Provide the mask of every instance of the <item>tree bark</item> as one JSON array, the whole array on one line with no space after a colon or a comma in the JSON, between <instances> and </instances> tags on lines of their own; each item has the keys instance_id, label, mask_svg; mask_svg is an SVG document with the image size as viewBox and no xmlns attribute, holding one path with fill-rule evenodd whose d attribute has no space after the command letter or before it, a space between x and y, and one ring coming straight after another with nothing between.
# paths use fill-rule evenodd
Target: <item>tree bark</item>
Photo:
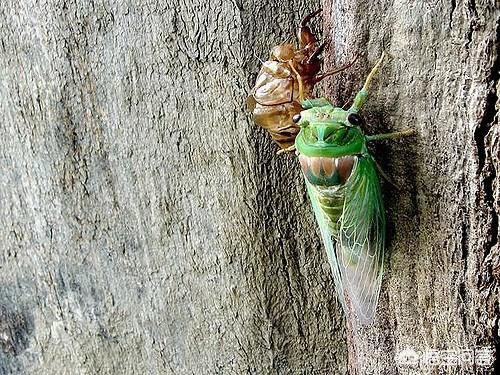
<instances>
[{"instance_id":1,"label":"tree bark","mask_svg":"<svg viewBox=\"0 0 500 375\"><path fill-rule=\"evenodd\" d=\"M253 125L243 105L269 47L294 37L297 22L320 4L298 0L263 3L223 1L55 1L42 2L25 0L0 2L0 187L0 374L244 374L332 372L346 367L346 345L342 334L344 325L332 287L330 272L303 186L303 181L294 156L279 156L266 133Z\"/></svg>"},{"instance_id":2,"label":"tree bark","mask_svg":"<svg viewBox=\"0 0 500 375\"><path fill-rule=\"evenodd\" d=\"M378 145L375 151L380 165L401 188L383 184L390 226L386 268L378 317L372 328L350 335L335 295L332 277L306 194L297 161L293 155L278 156L266 132L254 126L244 108L245 98L270 47L293 38L300 18L320 6L318 1L290 0L263 3L246 1L52 1L9 0L0 2L0 374L294 374L397 373L393 356L408 346L418 350L499 345L498 325L500 261L498 239L500 145L496 111L498 83L498 11L483 1L439 3L337 1L325 4L325 37L331 41L326 55L328 66L348 60L355 52L366 52L355 71L330 79L322 89L341 105L350 98L383 48L394 57L384 65L364 112L372 133L413 126L419 133L415 139Z\"/></svg>"},{"instance_id":3,"label":"tree bark","mask_svg":"<svg viewBox=\"0 0 500 375\"><path fill-rule=\"evenodd\" d=\"M326 83L323 88L334 101L342 104L350 100L361 86L365 76L384 49L393 57L383 67L364 111L371 133L378 133L411 128L418 132L415 138L397 142L385 142L374 149L380 165L400 189L384 182L384 192L389 222L389 240L381 298L376 322L370 327L353 333L348 349L350 373L370 374L427 373L491 373L492 368L462 364L442 367L426 364L422 357L426 352L450 350L450 356L467 349L476 350L475 357L485 346L499 350L499 294L500 260L499 237L500 189L500 161L498 111L500 14L497 1L414 2L410 1L380 2L340 0L325 3L325 34L330 42L327 52L327 67L343 62L355 54L360 54L358 69ZM404 350L414 350L420 357L420 364L395 366L395 357ZM500 370L498 360L494 370Z\"/></svg>"}]
</instances>

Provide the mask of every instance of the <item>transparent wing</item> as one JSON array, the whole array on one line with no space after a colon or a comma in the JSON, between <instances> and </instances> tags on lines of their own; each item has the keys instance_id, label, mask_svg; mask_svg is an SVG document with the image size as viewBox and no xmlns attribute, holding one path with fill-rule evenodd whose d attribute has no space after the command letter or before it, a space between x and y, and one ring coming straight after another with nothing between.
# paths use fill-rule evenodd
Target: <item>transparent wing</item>
<instances>
[{"instance_id":1,"label":"transparent wing","mask_svg":"<svg viewBox=\"0 0 500 375\"><path fill-rule=\"evenodd\" d=\"M344 206L340 220L340 227L336 250L336 254L338 258L339 271L348 307L352 309L361 323L369 323L373 318L378 303L383 271L383 256L385 245L385 215L380 186L374 162L371 157L361 157L358 162L355 172L350 178L346 187Z\"/></svg>"},{"instance_id":2,"label":"transparent wing","mask_svg":"<svg viewBox=\"0 0 500 375\"><path fill-rule=\"evenodd\" d=\"M309 195L311 199L316 218L319 225L333 274L337 292L340 300L346 313L352 311L361 323L366 324L371 321L375 313L381 284L383 268L383 253L385 245L385 215L379 182L374 162L370 157L360 157L348 180L345 185L337 188L320 188L307 183ZM341 214L335 214L335 207L322 205L320 201L341 202Z\"/></svg>"}]
</instances>

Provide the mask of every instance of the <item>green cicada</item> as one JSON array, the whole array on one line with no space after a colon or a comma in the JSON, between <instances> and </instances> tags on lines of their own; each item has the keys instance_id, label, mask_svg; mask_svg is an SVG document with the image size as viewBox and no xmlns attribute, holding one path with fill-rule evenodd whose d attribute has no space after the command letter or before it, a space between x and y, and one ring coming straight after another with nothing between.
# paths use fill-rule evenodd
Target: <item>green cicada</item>
<instances>
[{"instance_id":1,"label":"green cicada","mask_svg":"<svg viewBox=\"0 0 500 375\"><path fill-rule=\"evenodd\" d=\"M366 101L371 80L378 70L384 57L384 53L369 75L364 86L357 94L351 107L347 110L333 106L327 99L315 99L303 101L304 110L293 118L300 128L295 144L306 183L308 192L327 252L339 298L347 316L353 314L362 325L371 322L376 311L383 272L383 258L385 243L386 220L376 164L367 147L367 142L383 139L392 139L413 134L409 131L369 136L365 135L360 127L363 122L358 112Z\"/></svg>"}]
</instances>

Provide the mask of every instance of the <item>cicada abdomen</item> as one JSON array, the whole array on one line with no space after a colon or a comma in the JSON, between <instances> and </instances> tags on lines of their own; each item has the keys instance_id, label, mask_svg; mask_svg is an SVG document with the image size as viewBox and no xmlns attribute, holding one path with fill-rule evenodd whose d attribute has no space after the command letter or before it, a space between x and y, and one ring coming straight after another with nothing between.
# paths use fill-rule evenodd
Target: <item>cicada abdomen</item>
<instances>
[{"instance_id":1,"label":"cicada abdomen","mask_svg":"<svg viewBox=\"0 0 500 375\"><path fill-rule=\"evenodd\" d=\"M295 138L299 132L299 128L293 121L293 116L299 113L302 109L302 101L311 97L314 85L326 77L339 72L349 67L354 61L344 66L324 73L320 73L322 62L320 55L324 48L325 44L319 45L315 36L307 25L310 19L322 11L318 10L304 18L298 29L299 49L289 43L284 43L272 48L269 60L264 62L258 76L254 87L247 100L248 109L252 112L255 123L268 131L275 142L283 149L287 149L293 146Z\"/></svg>"},{"instance_id":2,"label":"cicada abdomen","mask_svg":"<svg viewBox=\"0 0 500 375\"><path fill-rule=\"evenodd\" d=\"M325 99L306 100L303 104L305 110L295 117L300 128L295 144L306 183L307 189L323 239L333 274L337 293L346 313L350 317L355 316L360 323L367 324L374 318L381 286L386 222L381 191L375 161L368 151L367 143L372 140L396 138L413 134L409 131L370 136L365 136L361 127L363 122L358 113L367 98L369 84L382 61L383 55L368 77L363 89L356 95L353 105L347 110L335 107Z\"/></svg>"}]
</instances>

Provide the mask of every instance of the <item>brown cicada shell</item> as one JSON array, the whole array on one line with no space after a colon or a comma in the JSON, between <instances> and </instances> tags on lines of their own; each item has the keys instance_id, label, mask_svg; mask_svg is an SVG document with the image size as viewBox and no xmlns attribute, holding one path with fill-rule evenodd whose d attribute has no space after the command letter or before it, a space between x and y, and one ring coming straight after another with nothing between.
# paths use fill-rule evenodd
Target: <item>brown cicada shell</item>
<instances>
[{"instance_id":1,"label":"brown cicada shell","mask_svg":"<svg viewBox=\"0 0 500 375\"><path fill-rule=\"evenodd\" d=\"M258 76L254 87L247 100L248 109L252 112L255 123L268 131L276 143L284 150L292 150L295 138L299 131L299 127L293 122L293 116L299 113L302 109L301 102L311 97L314 85L326 77L337 73L351 66L354 60L345 66L326 72L320 73L322 62L320 55L325 47L324 43L318 46L318 42L315 36L307 25L311 18L319 14L321 9L303 18L298 30L299 48L289 43L284 43L272 48L269 60L264 62Z\"/></svg>"}]
</instances>

